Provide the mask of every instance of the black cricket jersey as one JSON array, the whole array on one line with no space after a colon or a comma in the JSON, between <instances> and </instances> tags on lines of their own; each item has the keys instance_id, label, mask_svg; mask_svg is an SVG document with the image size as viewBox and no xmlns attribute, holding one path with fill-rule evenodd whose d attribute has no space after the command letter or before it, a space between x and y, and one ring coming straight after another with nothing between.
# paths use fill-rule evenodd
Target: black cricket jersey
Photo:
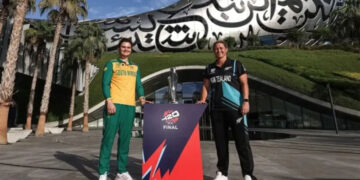
<instances>
[{"instance_id":1,"label":"black cricket jersey","mask_svg":"<svg viewBox=\"0 0 360 180\"><path fill-rule=\"evenodd\" d=\"M242 63L238 61L234 60L228 58L225 62L222 67L218 67L215 60L215 62L207 66L204 72L204 79L208 79L210 82L211 106L211 108L218 109L230 110L230 109L221 103L222 91L222 86L220 82L225 81L235 88L241 92L241 84L239 80L239 78L241 75L246 73L246 69ZM235 72L234 69L234 61L235 63Z\"/></svg>"}]
</instances>

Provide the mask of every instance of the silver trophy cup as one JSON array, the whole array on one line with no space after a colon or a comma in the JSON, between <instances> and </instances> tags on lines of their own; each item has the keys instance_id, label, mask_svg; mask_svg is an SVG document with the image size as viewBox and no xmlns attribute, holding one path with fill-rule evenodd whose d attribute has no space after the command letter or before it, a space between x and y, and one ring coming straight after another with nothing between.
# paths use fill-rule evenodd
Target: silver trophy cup
<instances>
[{"instance_id":1,"label":"silver trophy cup","mask_svg":"<svg viewBox=\"0 0 360 180\"><path fill-rule=\"evenodd\" d=\"M170 73L168 77L169 86L168 90L169 88L169 100L170 102L168 103L174 104L178 104L178 101L176 99L177 86L178 78L176 71L176 69L174 68L170 68Z\"/></svg>"}]
</instances>

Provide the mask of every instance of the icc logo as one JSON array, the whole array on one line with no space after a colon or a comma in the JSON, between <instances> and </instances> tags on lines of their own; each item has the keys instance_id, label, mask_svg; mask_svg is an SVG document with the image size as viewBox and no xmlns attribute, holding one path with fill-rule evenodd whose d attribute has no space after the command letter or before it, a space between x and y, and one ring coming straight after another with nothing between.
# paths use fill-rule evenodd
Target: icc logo
<instances>
[{"instance_id":1,"label":"icc logo","mask_svg":"<svg viewBox=\"0 0 360 180\"><path fill-rule=\"evenodd\" d=\"M176 124L178 121L180 117L180 115L179 111L175 110L168 110L164 112L161 121L164 122L163 129L170 130L177 130L178 128Z\"/></svg>"}]
</instances>

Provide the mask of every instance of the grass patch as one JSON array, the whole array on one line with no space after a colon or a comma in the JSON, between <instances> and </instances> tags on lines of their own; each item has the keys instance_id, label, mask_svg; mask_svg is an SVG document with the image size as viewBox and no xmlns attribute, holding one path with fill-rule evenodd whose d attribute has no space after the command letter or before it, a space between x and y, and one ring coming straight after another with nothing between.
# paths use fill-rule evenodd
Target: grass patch
<instances>
[{"instance_id":1,"label":"grass patch","mask_svg":"<svg viewBox=\"0 0 360 180\"><path fill-rule=\"evenodd\" d=\"M340 71L338 72L334 72L334 74L344 77L345 77L352 80L359 81L360 81L360 73L356 72Z\"/></svg>"},{"instance_id":2,"label":"grass patch","mask_svg":"<svg viewBox=\"0 0 360 180\"><path fill-rule=\"evenodd\" d=\"M360 70L360 55L355 53L347 52L339 50L306 50L284 49L272 49L270 50L261 50L233 51L229 52L229 57L240 60L247 68L249 73L254 76L270 81L283 86L319 99L327 100L328 96L325 83L330 82L333 88L334 100L336 104L355 109L360 110L360 96L358 79L350 78L350 75L343 72L351 72L356 78ZM176 66L193 65L207 65L215 60L212 52L200 51L196 52L176 53L134 53L130 59L140 66L142 77L163 69ZM106 53L94 64L100 68L98 73L90 84L90 107L94 106L104 99L102 93L101 83L103 71L102 70L106 62L117 57L116 53ZM75 114L81 113L83 108L83 96L76 97ZM49 121L58 120L58 117L49 115ZM68 112L64 112L66 118Z\"/></svg>"},{"instance_id":3,"label":"grass patch","mask_svg":"<svg viewBox=\"0 0 360 180\"><path fill-rule=\"evenodd\" d=\"M360 110L360 94L359 96L360 81L356 78L360 71L360 54L338 50L309 50L287 49L274 49L272 50L255 50L239 52L239 57L245 57L260 61L273 66L292 72L317 84L318 88L314 88L310 94L300 89L298 91L320 99L327 100L327 95L326 91L323 87L329 82L334 90L335 98L335 103L347 107ZM292 87L288 83L285 87Z\"/></svg>"},{"instance_id":4,"label":"grass patch","mask_svg":"<svg viewBox=\"0 0 360 180\"><path fill-rule=\"evenodd\" d=\"M240 58L240 60L245 66L250 74L262 79L268 80L273 82L279 85L307 94L311 94L316 86L316 83L307 79L285 70L278 67L267 64L263 62L248 58ZM293 83L293 82L297 82L298 83Z\"/></svg>"}]
</instances>

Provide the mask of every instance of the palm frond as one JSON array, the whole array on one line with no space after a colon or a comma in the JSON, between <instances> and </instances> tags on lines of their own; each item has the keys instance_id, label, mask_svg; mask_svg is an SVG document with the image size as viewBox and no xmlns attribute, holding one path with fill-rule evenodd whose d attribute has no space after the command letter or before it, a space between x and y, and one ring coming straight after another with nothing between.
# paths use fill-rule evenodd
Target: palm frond
<instances>
[{"instance_id":1,"label":"palm frond","mask_svg":"<svg viewBox=\"0 0 360 180\"><path fill-rule=\"evenodd\" d=\"M58 10L54 9L53 9L49 11L48 15L47 15L49 20L53 22L56 22L60 14Z\"/></svg>"},{"instance_id":2,"label":"palm frond","mask_svg":"<svg viewBox=\"0 0 360 180\"><path fill-rule=\"evenodd\" d=\"M28 0L28 12L30 12L35 13L36 11L36 0Z\"/></svg>"},{"instance_id":3,"label":"palm frond","mask_svg":"<svg viewBox=\"0 0 360 180\"><path fill-rule=\"evenodd\" d=\"M105 52L106 48L106 41L107 41L103 31L98 25L98 24L93 23L90 23L86 24L82 24L76 27L75 33L77 34L72 37L71 36L69 47L70 48L74 49L73 54L74 52L73 56L76 56L84 60L89 60L88 57L93 57L97 58L99 57Z\"/></svg>"},{"instance_id":4,"label":"palm frond","mask_svg":"<svg viewBox=\"0 0 360 180\"><path fill-rule=\"evenodd\" d=\"M41 0L38 5L38 6L40 9L40 13L41 15L46 12L49 11L49 12L53 9L59 9L60 5L60 0Z\"/></svg>"}]
</instances>

